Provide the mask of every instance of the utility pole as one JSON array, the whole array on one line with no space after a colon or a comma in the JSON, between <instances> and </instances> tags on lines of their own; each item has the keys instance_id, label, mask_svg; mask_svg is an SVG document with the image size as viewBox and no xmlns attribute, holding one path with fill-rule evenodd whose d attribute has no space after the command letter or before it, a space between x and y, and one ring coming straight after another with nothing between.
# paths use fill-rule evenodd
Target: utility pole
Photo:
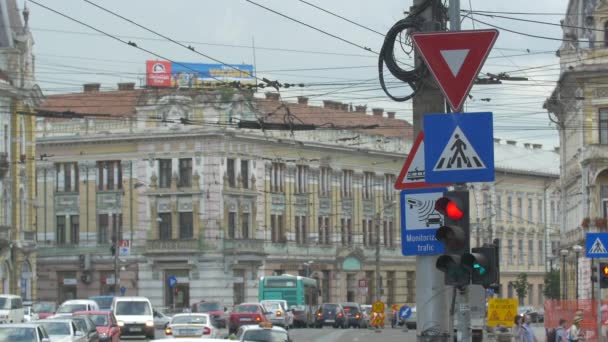
<instances>
[{"instance_id":1,"label":"utility pole","mask_svg":"<svg viewBox=\"0 0 608 342\"><path fill-rule=\"evenodd\" d=\"M381 301L381 293L380 295L381 287L380 264L380 227L381 217L379 211L376 215L376 222L375 226L376 230L375 248L376 246L375 255L375 272L376 276L375 283L376 301Z\"/></svg>"},{"instance_id":2,"label":"utility pole","mask_svg":"<svg viewBox=\"0 0 608 342\"><path fill-rule=\"evenodd\" d=\"M448 296L449 292L444 284L444 274L435 268L438 256L421 255L416 257L416 292L417 314L417 342L423 342L450 341L452 323L450 321ZM427 73L421 81L424 85L413 99L413 116L414 138L422 129L423 115L427 113L444 113L446 108L442 93L435 83L431 74ZM438 14L434 12L434 4L425 9L420 16L424 21L421 31L440 31L444 23L435 20ZM429 0L414 0L413 6L419 8ZM423 63L416 50L416 64ZM431 2L438 3L436 0Z\"/></svg>"}]
</instances>

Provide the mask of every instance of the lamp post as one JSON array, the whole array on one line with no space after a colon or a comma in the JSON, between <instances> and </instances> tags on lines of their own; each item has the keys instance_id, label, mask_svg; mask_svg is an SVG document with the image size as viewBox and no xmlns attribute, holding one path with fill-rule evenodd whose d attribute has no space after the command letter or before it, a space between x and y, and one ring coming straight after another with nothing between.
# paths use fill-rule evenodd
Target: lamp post
<instances>
[{"instance_id":1,"label":"lamp post","mask_svg":"<svg viewBox=\"0 0 608 342\"><path fill-rule=\"evenodd\" d=\"M562 299L566 299L567 286L566 279L566 257L569 253L570 252L566 249L562 249L561 251L560 249L560 254L562 257L562 269L561 273L562 277Z\"/></svg>"},{"instance_id":2,"label":"lamp post","mask_svg":"<svg viewBox=\"0 0 608 342\"><path fill-rule=\"evenodd\" d=\"M575 284L576 295L575 297L577 301L579 298L579 285L578 287L579 281L579 264L578 259L579 261L579 255L583 249L582 246L578 245L574 245L572 248L575 254L575 271L576 275Z\"/></svg>"}]
</instances>

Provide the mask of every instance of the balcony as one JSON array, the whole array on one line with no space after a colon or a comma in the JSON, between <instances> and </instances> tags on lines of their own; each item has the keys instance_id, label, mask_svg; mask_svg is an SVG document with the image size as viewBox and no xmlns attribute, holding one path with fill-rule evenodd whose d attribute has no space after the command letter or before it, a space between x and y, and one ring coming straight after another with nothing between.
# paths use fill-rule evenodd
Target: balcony
<instances>
[{"instance_id":1,"label":"balcony","mask_svg":"<svg viewBox=\"0 0 608 342\"><path fill-rule=\"evenodd\" d=\"M19 240L16 241L17 248L24 250L26 252L31 252L35 250L36 248L36 233L32 231L21 231L19 235Z\"/></svg>"},{"instance_id":2,"label":"balcony","mask_svg":"<svg viewBox=\"0 0 608 342\"><path fill-rule=\"evenodd\" d=\"M266 255L265 246L265 241L258 239L225 239L223 247L225 254L244 255Z\"/></svg>"},{"instance_id":3,"label":"balcony","mask_svg":"<svg viewBox=\"0 0 608 342\"><path fill-rule=\"evenodd\" d=\"M144 254L177 254L175 253L184 254L193 254L197 253L201 250L199 240L183 240L174 239L170 240L147 240L145 248Z\"/></svg>"},{"instance_id":4,"label":"balcony","mask_svg":"<svg viewBox=\"0 0 608 342\"><path fill-rule=\"evenodd\" d=\"M8 153L4 152L0 152L0 179L3 179L6 175L9 169Z\"/></svg>"},{"instance_id":5,"label":"balcony","mask_svg":"<svg viewBox=\"0 0 608 342\"><path fill-rule=\"evenodd\" d=\"M4 225L0 225L0 248L2 247L6 247L10 245L11 239L11 226Z\"/></svg>"}]
</instances>

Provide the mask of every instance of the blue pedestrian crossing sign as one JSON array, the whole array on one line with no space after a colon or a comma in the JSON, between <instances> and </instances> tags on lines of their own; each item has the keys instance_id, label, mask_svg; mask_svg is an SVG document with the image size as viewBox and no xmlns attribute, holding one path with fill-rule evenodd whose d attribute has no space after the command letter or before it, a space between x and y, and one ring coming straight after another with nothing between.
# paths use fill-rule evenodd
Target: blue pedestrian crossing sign
<instances>
[{"instance_id":1,"label":"blue pedestrian crossing sign","mask_svg":"<svg viewBox=\"0 0 608 342\"><path fill-rule=\"evenodd\" d=\"M177 285L177 280L175 276L171 276L167 278L168 285L171 289Z\"/></svg>"},{"instance_id":2,"label":"blue pedestrian crossing sign","mask_svg":"<svg viewBox=\"0 0 608 342\"><path fill-rule=\"evenodd\" d=\"M481 113L429 114L424 115L424 132L428 132L425 136L425 182L430 183L454 183L477 182L490 182L495 180L494 165L493 124L492 113L487 112Z\"/></svg>"},{"instance_id":3,"label":"blue pedestrian crossing sign","mask_svg":"<svg viewBox=\"0 0 608 342\"><path fill-rule=\"evenodd\" d=\"M608 233L586 233L586 257L591 258L608 258Z\"/></svg>"}]
</instances>

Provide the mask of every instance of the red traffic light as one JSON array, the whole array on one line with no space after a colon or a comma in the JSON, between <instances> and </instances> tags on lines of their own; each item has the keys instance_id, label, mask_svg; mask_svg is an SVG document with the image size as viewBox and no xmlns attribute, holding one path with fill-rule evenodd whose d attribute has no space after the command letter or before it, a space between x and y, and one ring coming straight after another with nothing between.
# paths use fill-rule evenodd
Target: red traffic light
<instances>
[{"instance_id":1,"label":"red traffic light","mask_svg":"<svg viewBox=\"0 0 608 342\"><path fill-rule=\"evenodd\" d=\"M456 202L446 197L442 197L436 201L435 206L435 210L453 220L461 220L464 216L464 212L459 206Z\"/></svg>"}]
</instances>

